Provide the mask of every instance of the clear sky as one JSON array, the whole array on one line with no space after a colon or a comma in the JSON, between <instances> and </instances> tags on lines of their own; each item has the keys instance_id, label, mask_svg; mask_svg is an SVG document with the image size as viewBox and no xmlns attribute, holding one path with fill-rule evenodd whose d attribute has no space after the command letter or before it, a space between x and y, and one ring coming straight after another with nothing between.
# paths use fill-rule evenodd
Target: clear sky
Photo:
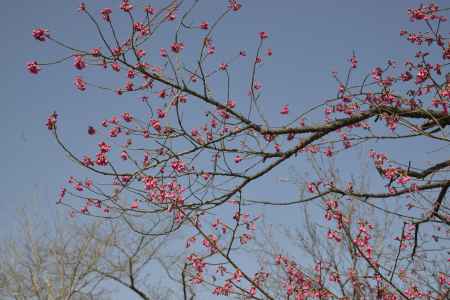
<instances>
[{"instance_id":1,"label":"clear sky","mask_svg":"<svg viewBox=\"0 0 450 300\"><path fill-rule=\"evenodd\" d=\"M44 124L49 113L56 109L61 116L64 139L76 150L86 149L89 142L85 133L87 124L96 124L103 119L126 110L133 112L137 101L130 97L117 98L110 94L91 89L85 93L80 93L72 87L74 71L66 65L44 69L36 78L26 71L25 64L31 60L46 61L59 56L62 52L53 46L35 41L31 35L31 29L41 26L49 29L52 34L62 40L90 48L99 44L92 24L77 11L80 2L69 0L14 0L4 2L0 11L0 23L2 42L0 49L0 103L1 135L0 158L0 236L9 231L17 209L32 201L38 202L43 214L53 215L58 190L66 181L68 175L79 174L79 168L67 159L50 135ZM420 1L384 0L372 1L350 0L321 0L311 1L289 0L248 0L242 1L243 7L239 14L229 17L218 32L216 40L224 57L240 48L246 48L250 53L257 44L257 33L266 30L270 35L268 42L274 53L262 76L265 83L265 97L275 99L277 112L280 103L288 103L292 110L299 111L335 94L335 83L329 74L333 70L344 72L348 65L347 61L354 49L360 62L360 70L366 74L374 66L383 65L388 58L397 59L412 55L412 48L399 37L399 30L409 25L406 9L417 5ZM223 0L203 0L199 12L206 21L211 14L216 15L227 2ZM95 11L108 6L117 8L120 1L84 1ZM137 8L147 2L133 1ZM161 1L152 1L158 6Z\"/></svg>"}]
</instances>

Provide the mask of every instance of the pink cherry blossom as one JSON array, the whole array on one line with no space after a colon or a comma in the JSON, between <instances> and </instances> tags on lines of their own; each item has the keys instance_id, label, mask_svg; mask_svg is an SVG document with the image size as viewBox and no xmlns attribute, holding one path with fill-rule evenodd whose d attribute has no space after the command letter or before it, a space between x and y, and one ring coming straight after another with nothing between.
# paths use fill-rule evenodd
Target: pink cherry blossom
<instances>
[{"instance_id":1,"label":"pink cherry blossom","mask_svg":"<svg viewBox=\"0 0 450 300\"><path fill-rule=\"evenodd\" d=\"M81 12L85 12L86 10L86 5L83 1L82 4L81 2L78 10Z\"/></svg>"},{"instance_id":2,"label":"pink cherry blossom","mask_svg":"<svg viewBox=\"0 0 450 300\"><path fill-rule=\"evenodd\" d=\"M327 234L328 239L331 239L337 241L335 242L339 242L343 239L342 238L338 232L333 230L329 230Z\"/></svg>"},{"instance_id":3,"label":"pink cherry blossom","mask_svg":"<svg viewBox=\"0 0 450 300\"><path fill-rule=\"evenodd\" d=\"M34 74L38 74L39 73L41 69L37 62L38 61L32 61L27 64L27 69L30 73Z\"/></svg>"},{"instance_id":4,"label":"pink cherry blossom","mask_svg":"<svg viewBox=\"0 0 450 300\"><path fill-rule=\"evenodd\" d=\"M280 114L284 115L286 115L290 112L289 111L288 105L284 105L281 110L280 113Z\"/></svg>"},{"instance_id":5,"label":"pink cherry blossom","mask_svg":"<svg viewBox=\"0 0 450 300\"><path fill-rule=\"evenodd\" d=\"M217 112L220 116L226 120L228 120L230 117L230 115L226 110L222 109L218 109ZM217 126L212 126L212 122L210 126L215 128ZM214 121L216 120L214 119L213 119ZM214 123L217 124L217 123L218 122Z\"/></svg>"},{"instance_id":6,"label":"pink cherry blossom","mask_svg":"<svg viewBox=\"0 0 450 300\"><path fill-rule=\"evenodd\" d=\"M221 63L219 66L219 70L224 71L228 68L228 64L224 63Z\"/></svg>"},{"instance_id":7,"label":"pink cherry blossom","mask_svg":"<svg viewBox=\"0 0 450 300\"><path fill-rule=\"evenodd\" d=\"M150 120L150 123L153 128L157 131L160 131L161 130L161 126L159 121L154 119Z\"/></svg>"},{"instance_id":8,"label":"pink cherry blossom","mask_svg":"<svg viewBox=\"0 0 450 300\"><path fill-rule=\"evenodd\" d=\"M56 114L58 113L54 112L48 117L47 122L45 125L47 126L48 130L53 130L55 127L57 120L58 115Z\"/></svg>"},{"instance_id":9,"label":"pink cherry blossom","mask_svg":"<svg viewBox=\"0 0 450 300\"><path fill-rule=\"evenodd\" d=\"M332 157L333 155L333 151L331 147L327 147L324 151L324 154L328 157Z\"/></svg>"},{"instance_id":10,"label":"pink cherry blossom","mask_svg":"<svg viewBox=\"0 0 450 300\"><path fill-rule=\"evenodd\" d=\"M128 112L124 112L122 115L122 117L124 121L129 123L129 121L130 123L133 119L132 115Z\"/></svg>"},{"instance_id":11,"label":"pink cherry blossom","mask_svg":"<svg viewBox=\"0 0 450 300\"><path fill-rule=\"evenodd\" d=\"M89 156L85 155L84 157L83 155L82 164L87 167L92 167L94 166L94 162L93 161Z\"/></svg>"},{"instance_id":12,"label":"pink cherry blossom","mask_svg":"<svg viewBox=\"0 0 450 300\"><path fill-rule=\"evenodd\" d=\"M114 57L118 57L123 54L123 50L122 47L119 47L112 49L113 55Z\"/></svg>"},{"instance_id":13,"label":"pink cherry blossom","mask_svg":"<svg viewBox=\"0 0 450 300\"><path fill-rule=\"evenodd\" d=\"M134 89L134 85L132 81L127 81L125 87L126 91L133 91Z\"/></svg>"},{"instance_id":14,"label":"pink cherry blossom","mask_svg":"<svg viewBox=\"0 0 450 300\"><path fill-rule=\"evenodd\" d=\"M208 55L211 55L215 53L216 48L213 46L209 46L208 45L207 50Z\"/></svg>"},{"instance_id":15,"label":"pink cherry blossom","mask_svg":"<svg viewBox=\"0 0 450 300\"><path fill-rule=\"evenodd\" d=\"M400 77L402 81L408 81L412 79L413 77L411 73L407 71L406 72L401 74L401 77Z\"/></svg>"},{"instance_id":16,"label":"pink cherry blossom","mask_svg":"<svg viewBox=\"0 0 450 300\"><path fill-rule=\"evenodd\" d=\"M86 84L84 80L79 76L77 76L76 78L75 76L74 83L75 87L81 91L85 91L86 89Z\"/></svg>"},{"instance_id":17,"label":"pink cherry blossom","mask_svg":"<svg viewBox=\"0 0 450 300\"><path fill-rule=\"evenodd\" d=\"M107 157L105 153L100 153L102 152L98 153L97 153L95 157L95 163L100 166L107 166L109 162Z\"/></svg>"},{"instance_id":18,"label":"pink cherry blossom","mask_svg":"<svg viewBox=\"0 0 450 300\"><path fill-rule=\"evenodd\" d=\"M111 67L114 71L119 72L120 70L120 64L116 62L115 62L111 64Z\"/></svg>"},{"instance_id":19,"label":"pink cherry blossom","mask_svg":"<svg viewBox=\"0 0 450 300\"><path fill-rule=\"evenodd\" d=\"M178 53L181 52L184 48L184 44L180 42L175 42L171 45L171 49L174 53Z\"/></svg>"},{"instance_id":20,"label":"pink cherry blossom","mask_svg":"<svg viewBox=\"0 0 450 300\"><path fill-rule=\"evenodd\" d=\"M353 55L350 59L351 66L353 69L357 68L358 62L358 61L355 55Z\"/></svg>"},{"instance_id":21,"label":"pink cherry blossom","mask_svg":"<svg viewBox=\"0 0 450 300\"><path fill-rule=\"evenodd\" d=\"M125 12L129 12L133 9L133 5L131 4L129 0L122 0L122 2L120 6L121 10L123 10Z\"/></svg>"},{"instance_id":22,"label":"pink cherry blossom","mask_svg":"<svg viewBox=\"0 0 450 300\"><path fill-rule=\"evenodd\" d=\"M111 8L103 8L100 12L102 15L103 19L109 22L110 20L111 22L110 14L111 16L112 10Z\"/></svg>"},{"instance_id":23,"label":"pink cherry blossom","mask_svg":"<svg viewBox=\"0 0 450 300\"><path fill-rule=\"evenodd\" d=\"M166 57L168 56L167 50L163 48L161 48L160 51L160 56L165 58Z\"/></svg>"},{"instance_id":24,"label":"pink cherry blossom","mask_svg":"<svg viewBox=\"0 0 450 300\"><path fill-rule=\"evenodd\" d=\"M32 31L32 34L35 39L43 42L44 41L49 37L49 34L47 29L39 28L37 28Z\"/></svg>"},{"instance_id":25,"label":"pink cherry blossom","mask_svg":"<svg viewBox=\"0 0 450 300\"><path fill-rule=\"evenodd\" d=\"M146 6L145 6L144 10L147 14L151 15L155 14L156 10L155 8L149 5L148 5Z\"/></svg>"},{"instance_id":26,"label":"pink cherry blossom","mask_svg":"<svg viewBox=\"0 0 450 300\"><path fill-rule=\"evenodd\" d=\"M91 55L94 57L99 57L101 54L100 48L92 48L91 51Z\"/></svg>"},{"instance_id":27,"label":"pink cherry blossom","mask_svg":"<svg viewBox=\"0 0 450 300\"><path fill-rule=\"evenodd\" d=\"M83 56L79 55L75 55L74 60L74 64L75 68L78 68L76 69L81 70L85 68L86 66L85 62L83 58Z\"/></svg>"},{"instance_id":28,"label":"pink cherry blossom","mask_svg":"<svg viewBox=\"0 0 450 300\"><path fill-rule=\"evenodd\" d=\"M100 152L102 153L106 153L110 151L111 150L111 146L106 143L106 142L103 141L98 144Z\"/></svg>"},{"instance_id":29,"label":"pink cherry blossom","mask_svg":"<svg viewBox=\"0 0 450 300\"><path fill-rule=\"evenodd\" d=\"M127 158L129 157L127 152L126 151L122 151L120 154L121 159L125 161L125 160L129 159Z\"/></svg>"},{"instance_id":30,"label":"pink cherry blossom","mask_svg":"<svg viewBox=\"0 0 450 300\"><path fill-rule=\"evenodd\" d=\"M268 37L268 33L263 31L259 33L260 38L263 39L267 39Z\"/></svg>"},{"instance_id":31,"label":"pink cherry blossom","mask_svg":"<svg viewBox=\"0 0 450 300\"><path fill-rule=\"evenodd\" d=\"M132 202L130 206L131 209L136 209L140 206L139 205L137 200L136 200L132 201Z\"/></svg>"},{"instance_id":32,"label":"pink cherry blossom","mask_svg":"<svg viewBox=\"0 0 450 300\"><path fill-rule=\"evenodd\" d=\"M167 16L167 20L172 21L176 20L176 15L175 11L171 11Z\"/></svg>"},{"instance_id":33,"label":"pink cherry blossom","mask_svg":"<svg viewBox=\"0 0 450 300\"><path fill-rule=\"evenodd\" d=\"M146 51L142 49L137 49L136 52L136 56L139 58L141 58L145 56L146 55Z\"/></svg>"},{"instance_id":34,"label":"pink cherry blossom","mask_svg":"<svg viewBox=\"0 0 450 300\"><path fill-rule=\"evenodd\" d=\"M135 78L136 73L135 72L134 70L130 69L129 71L128 69L127 76L130 80L131 79Z\"/></svg>"},{"instance_id":35,"label":"pink cherry blossom","mask_svg":"<svg viewBox=\"0 0 450 300\"><path fill-rule=\"evenodd\" d=\"M166 114L166 113L165 111L161 109L157 109L157 112L158 118L163 119L161 118L165 118Z\"/></svg>"},{"instance_id":36,"label":"pink cherry blossom","mask_svg":"<svg viewBox=\"0 0 450 300\"><path fill-rule=\"evenodd\" d=\"M235 108L236 104L236 101L231 99L229 100L227 100L227 107L231 109Z\"/></svg>"},{"instance_id":37,"label":"pink cherry blossom","mask_svg":"<svg viewBox=\"0 0 450 300\"><path fill-rule=\"evenodd\" d=\"M231 10L235 11L239 11L240 10L242 6L241 4L236 1L238 0L229 0L229 6L228 6Z\"/></svg>"},{"instance_id":38,"label":"pink cherry blossom","mask_svg":"<svg viewBox=\"0 0 450 300\"><path fill-rule=\"evenodd\" d=\"M416 76L416 84L419 84L425 81L428 77L429 72L428 71L426 68L420 68Z\"/></svg>"}]
</instances>

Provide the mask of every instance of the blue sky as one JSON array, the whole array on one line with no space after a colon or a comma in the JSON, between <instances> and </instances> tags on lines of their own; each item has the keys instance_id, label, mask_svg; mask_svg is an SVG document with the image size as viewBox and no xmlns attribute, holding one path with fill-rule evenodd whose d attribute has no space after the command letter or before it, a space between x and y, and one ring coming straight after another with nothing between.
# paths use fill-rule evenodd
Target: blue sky
<instances>
[{"instance_id":1,"label":"blue sky","mask_svg":"<svg viewBox=\"0 0 450 300\"><path fill-rule=\"evenodd\" d=\"M31 35L31 29L40 26L48 28L53 35L64 41L72 41L77 46L89 48L99 44L91 23L77 11L79 1L62 1L46 0L34 1L16 0L3 3L0 13L0 25L2 29L2 45L0 49L1 117L0 135L3 141L0 151L0 236L11 230L17 208L28 205L32 200L37 202L42 214L53 216L58 189L66 182L67 175L80 173L78 167L69 161L49 134L44 124L49 113L56 109L61 116L63 138L77 150L94 147L85 133L88 124L97 124L101 120L126 110L131 111L139 109L133 97L119 97L92 89L84 93L80 93L72 87L72 79L75 73L69 64L44 69L37 77L29 74L24 67L29 60L48 61L64 53L52 45L35 41ZM264 83L265 98L272 99L268 107L278 111L281 104L288 103L291 110L297 112L335 94L335 83L329 74L333 70L344 72L348 65L347 61L354 49L360 62L361 75L367 73L374 66L383 65L388 58L397 59L412 55L413 49L399 37L399 29L410 26L406 13L407 8L418 5L419 1L331 1L279 1L259 0L255 1L242 1L243 7L239 13L228 18L217 33L216 42L220 55L226 57L243 47L250 53L256 48L258 31L267 31L270 35L267 44L273 49L274 55L261 73L261 79ZM227 2L223 0L201 1L198 15L207 20L209 15L216 15ZM107 6L117 9L119 1L85 1L95 11ZM295 189L284 189L276 193L286 199L295 195ZM144 1L133 1L138 8ZM238 81L242 74L234 74Z\"/></svg>"}]
</instances>

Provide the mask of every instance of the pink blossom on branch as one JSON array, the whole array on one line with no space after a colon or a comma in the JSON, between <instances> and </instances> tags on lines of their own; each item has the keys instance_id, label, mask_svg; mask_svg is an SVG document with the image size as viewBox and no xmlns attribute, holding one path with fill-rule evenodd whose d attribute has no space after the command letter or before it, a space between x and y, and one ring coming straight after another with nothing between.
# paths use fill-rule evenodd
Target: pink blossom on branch
<instances>
[{"instance_id":1,"label":"pink blossom on branch","mask_svg":"<svg viewBox=\"0 0 450 300\"><path fill-rule=\"evenodd\" d=\"M235 12L240 10L242 6L237 0L229 0L229 7L232 11L236 11Z\"/></svg>"},{"instance_id":2,"label":"pink blossom on branch","mask_svg":"<svg viewBox=\"0 0 450 300\"><path fill-rule=\"evenodd\" d=\"M35 39L43 42L44 41L49 37L49 33L47 29L41 28L37 28L32 31L32 34Z\"/></svg>"},{"instance_id":3,"label":"pink blossom on branch","mask_svg":"<svg viewBox=\"0 0 450 300\"><path fill-rule=\"evenodd\" d=\"M139 205L137 200L133 200L133 201L130 206L131 209L136 209L140 206Z\"/></svg>"},{"instance_id":4,"label":"pink blossom on branch","mask_svg":"<svg viewBox=\"0 0 450 300\"><path fill-rule=\"evenodd\" d=\"M45 124L48 130L52 130L55 129L56 121L57 123L58 114L55 112L54 112L48 117L47 122L46 124Z\"/></svg>"},{"instance_id":5,"label":"pink blossom on branch","mask_svg":"<svg viewBox=\"0 0 450 300\"><path fill-rule=\"evenodd\" d=\"M208 30L209 29L209 25L208 22L204 21L205 22L200 23L199 28L204 30Z\"/></svg>"},{"instance_id":6,"label":"pink blossom on branch","mask_svg":"<svg viewBox=\"0 0 450 300\"><path fill-rule=\"evenodd\" d=\"M148 5L144 7L144 11L148 14L150 15L154 15L156 13L156 9L153 7L149 5Z\"/></svg>"},{"instance_id":7,"label":"pink blossom on branch","mask_svg":"<svg viewBox=\"0 0 450 300\"><path fill-rule=\"evenodd\" d=\"M219 66L219 70L223 71L227 70L228 66L229 65L225 63L221 63Z\"/></svg>"},{"instance_id":8,"label":"pink blossom on branch","mask_svg":"<svg viewBox=\"0 0 450 300\"><path fill-rule=\"evenodd\" d=\"M184 48L184 44L180 42L174 42L171 46L171 50L175 53L180 53Z\"/></svg>"},{"instance_id":9,"label":"pink blossom on branch","mask_svg":"<svg viewBox=\"0 0 450 300\"><path fill-rule=\"evenodd\" d=\"M109 22L111 21L111 17L110 16L112 13L112 9L110 8L103 8L100 12L104 20Z\"/></svg>"},{"instance_id":10,"label":"pink blossom on branch","mask_svg":"<svg viewBox=\"0 0 450 300\"><path fill-rule=\"evenodd\" d=\"M75 87L81 91L85 91L86 89L86 84L84 80L83 81L82 77L78 76L76 78L75 76L74 83Z\"/></svg>"},{"instance_id":11,"label":"pink blossom on branch","mask_svg":"<svg viewBox=\"0 0 450 300\"><path fill-rule=\"evenodd\" d=\"M30 73L34 74L38 74L39 73L41 69L38 63L36 62L38 61L32 61L27 64L27 69Z\"/></svg>"},{"instance_id":12,"label":"pink blossom on branch","mask_svg":"<svg viewBox=\"0 0 450 300\"><path fill-rule=\"evenodd\" d=\"M76 55L74 58L74 65L76 69L81 70L85 68L86 66L85 62L83 58L84 57L80 55Z\"/></svg>"},{"instance_id":13,"label":"pink blossom on branch","mask_svg":"<svg viewBox=\"0 0 450 300\"><path fill-rule=\"evenodd\" d=\"M259 33L260 38L261 40L266 39L269 37L267 32L262 31L262 32Z\"/></svg>"},{"instance_id":14,"label":"pink blossom on branch","mask_svg":"<svg viewBox=\"0 0 450 300\"><path fill-rule=\"evenodd\" d=\"M133 9L133 5L131 4L129 0L122 0L122 2L120 6L121 10L123 10L125 12L129 12Z\"/></svg>"},{"instance_id":15,"label":"pink blossom on branch","mask_svg":"<svg viewBox=\"0 0 450 300\"><path fill-rule=\"evenodd\" d=\"M288 105L284 105L281 110L280 113L282 115L286 115L290 112L289 111Z\"/></svg>"}]
</instances>

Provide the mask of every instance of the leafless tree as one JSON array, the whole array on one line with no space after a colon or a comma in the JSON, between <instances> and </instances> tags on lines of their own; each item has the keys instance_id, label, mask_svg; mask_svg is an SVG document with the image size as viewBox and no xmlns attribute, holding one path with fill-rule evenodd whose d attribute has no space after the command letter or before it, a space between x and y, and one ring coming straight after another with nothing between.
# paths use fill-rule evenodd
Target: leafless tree
<instances>
[{"instance_id":1,"label":"leafless tree","mask_svg":"<svg viewBox=\"0 0 450 300\"><path fill-rule=\"evenodd\" d=\"M180 272L180 258L170 254L166 237L153 237L131 234L124 223L104 221L78 223L73 220L56 221L54 227L28 214L20 214L20 232L3 241L0 251L0 295L2 299L33 299L62 300L111 299L114 292L119 290L134 294L136 299L177 299L176 286L181 284L181 277L176 277ZM171 278L163 279L172 273Z\"/></svg>"}]
</instances>

